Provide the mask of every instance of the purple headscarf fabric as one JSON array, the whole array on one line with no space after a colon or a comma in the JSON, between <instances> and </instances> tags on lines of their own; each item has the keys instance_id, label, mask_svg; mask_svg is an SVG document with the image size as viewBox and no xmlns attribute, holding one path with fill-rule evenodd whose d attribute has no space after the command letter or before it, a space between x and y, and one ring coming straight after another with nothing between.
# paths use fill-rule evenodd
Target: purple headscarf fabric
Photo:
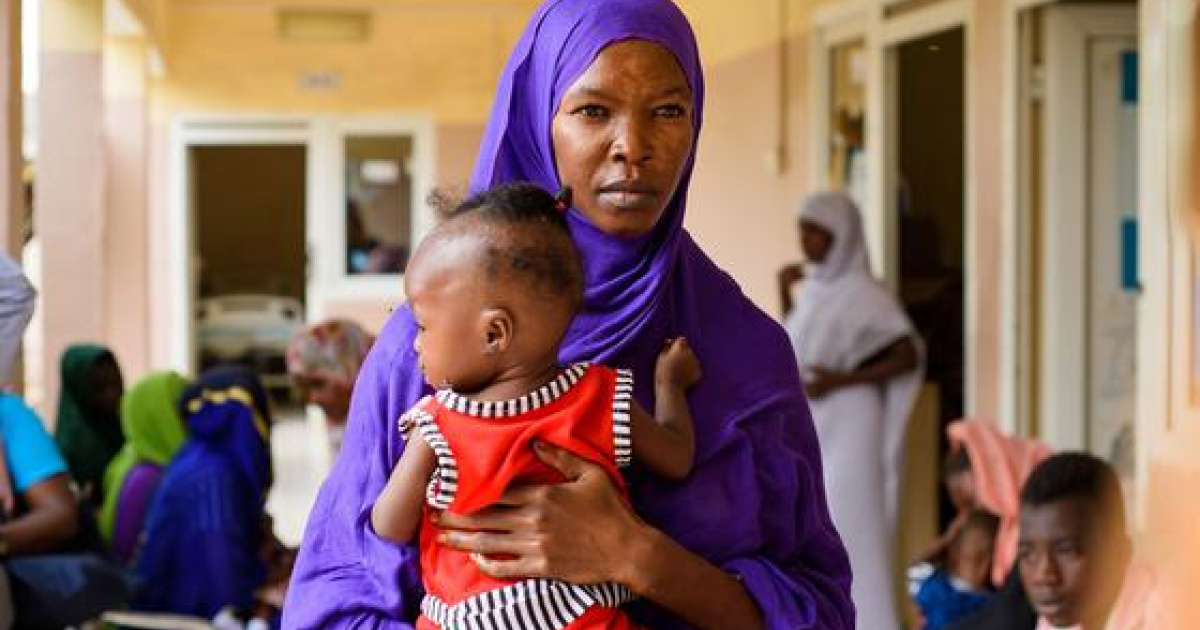
<instances>
[{"instance_id":1,"label":"purple headscarf fabric","mask_svg":"<svg viewBox=\"0 0 1200 630\"><path fill-rule=\"evenodd\" d=\"M568 217L584 262L586 275L585 304L561 349L562 361L595 360L633 369L638 378L637 397L651 409L654 361L666 337L685 334L704 366L704 378L688 396L696 425L697 452L693 474L683 483L672 484L635 472L629 482L637 513L689 549L739 577L762 609L768 629L853 629L854 613L849 594L850 572L846 554L827 511L817 441L789 342L782 329L748 300L733 280L713 264L682 228L693 155L667 211L651 234L631 240L605 235L573 209ZM342 452L313 509L284 612L284 628L409 628L417 613L421 592L417 548L380 540L370 529L370 509L404 447L394 421L426 392L412 345L416 330L409 310L400 308L385 327L359 375ZM620 40L641 39L657 42L673 53L693 89L696 133L700 127L704 85L694 36L683 14L668 0L549 0L532 17L503 74L471 186L474 191L508 181L532 181L552 190L559 188L550 136L551 122L561 96L605 46ZM637 620L651 628L688 627L664 611L643 603L634 610Z\"/></svg>"}]
</instances>

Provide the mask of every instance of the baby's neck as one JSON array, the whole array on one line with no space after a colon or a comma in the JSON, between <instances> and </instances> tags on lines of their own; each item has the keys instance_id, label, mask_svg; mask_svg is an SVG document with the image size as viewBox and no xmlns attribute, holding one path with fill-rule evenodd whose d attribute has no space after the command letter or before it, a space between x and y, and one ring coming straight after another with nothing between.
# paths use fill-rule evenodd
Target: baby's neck
<instances>
[{"instance_id":1,"label":"baby's neck","mask_svg":"<svg viewBox=\"0 0 1200 630\"><path fill-rule=\"evenodd\" d=\"M534 391L552 381L562 373L563 369L555 360L534 365L513 366L502 372L488 384L474 392L457 392L461 395L472 400L487 402L503 401L517 398Z\"/></svg>"}]
</instances>

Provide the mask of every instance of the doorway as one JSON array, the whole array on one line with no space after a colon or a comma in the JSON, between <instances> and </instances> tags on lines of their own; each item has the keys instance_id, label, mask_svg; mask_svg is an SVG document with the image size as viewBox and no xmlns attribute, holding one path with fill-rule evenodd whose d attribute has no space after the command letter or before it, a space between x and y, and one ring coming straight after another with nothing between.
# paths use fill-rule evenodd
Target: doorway
<instances>
[{"instance_id":1,"label":"doorway","mask_svg":"<svg viewBox=\"0 0 1200 630\"><path fill-rule=\"evenodd\" d=\"M192 146L188 156L191 179L192 217L195 227L194 271L198 366L201 371L219 363L238 362L255 369L270 390L285 396L290 386L285 363L286 348L296 330L304 324L307 279L306 268L307 146L300 144Z\"/></svg>"},{"instance_id":2,"label":"doorway","mask_svg":"<svg viewBox=\"0 0 1200 630\"><path fill-rule=\"evenodd\" d=\"M942 426L964 415L965 227L965 93L964 28L958 27L898 45L894 51L894 101L895 130L894 193L890 204L896 221L899 294L927 345L927 379L939 386L939 416Z\"/></svg>"}]
</instances>

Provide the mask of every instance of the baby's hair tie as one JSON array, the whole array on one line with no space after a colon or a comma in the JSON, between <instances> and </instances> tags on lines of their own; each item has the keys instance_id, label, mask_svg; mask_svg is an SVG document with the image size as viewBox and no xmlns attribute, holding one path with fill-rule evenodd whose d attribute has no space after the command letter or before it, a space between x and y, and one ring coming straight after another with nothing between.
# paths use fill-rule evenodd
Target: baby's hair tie
<instances>
[{"instance_id":1,"label":"baby's hair tie","mask_svg":"<svg viewBox=\"0 0 1200 630\"><path fill-rule=\"evenodd\" d=\"M570 187L564 186L554 196L556 210L560 213L565 214L571 204L572 192Z\"/></svg>"}]
</instances>

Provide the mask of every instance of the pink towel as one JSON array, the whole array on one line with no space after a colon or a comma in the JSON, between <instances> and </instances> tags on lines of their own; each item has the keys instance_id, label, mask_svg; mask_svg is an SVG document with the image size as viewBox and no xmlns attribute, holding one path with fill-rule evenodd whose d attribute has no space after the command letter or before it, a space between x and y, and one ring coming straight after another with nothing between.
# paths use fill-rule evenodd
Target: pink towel
<instances>
[{"instance_id":1,"label":"pink towel","mask_svg":"<svg viewBox=\"0 0 1200 630\"><path fill-rule=\"evenodd\" d=\"M993 583L998 587L1002 584L1015 563L1018 539L1018 522L1021 488L1033 469L1053 453L1049 447L1037 441L1012 437L1004 434L991 421L964 419L952 423L946 430L952 449L965 448L970 459L977 504L1001 519L1001 526L996 539L992 571Z\"/></svg>"}]
</instances>

